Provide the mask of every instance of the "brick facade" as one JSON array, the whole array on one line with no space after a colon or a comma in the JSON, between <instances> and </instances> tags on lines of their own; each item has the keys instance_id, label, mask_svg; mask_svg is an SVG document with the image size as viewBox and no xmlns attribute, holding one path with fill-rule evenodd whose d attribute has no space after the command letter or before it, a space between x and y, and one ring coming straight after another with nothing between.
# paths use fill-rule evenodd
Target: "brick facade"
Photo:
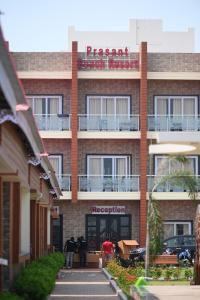
<instances>
[{"instance_id":1,"label":"brick facade","mask_svg":"<svg viewBox=\"0 0 200 300\"><path fill-rule=\"evenodd\" d=\"M56 139L56 143L54 139L44 139L43 142L46 150L49 155L62 155L63 165L63 174L71 174L71 143L69 140L63 139Z\"/></svg>"},{"instance_id":2,"label":"brick facade","mask_svg":"<svg viewBox=\"0 0 200 300\"><path fill-rule=\"evenodd\" d=\"M19 71L63 71L70 70L71 68L71 53L61 52L26 52L18 53L20 52L16 53L12 53L13 58L14 57L16 68Z\"/></svg>"},{"instance_id":3,"label":"brick facade","mask_svg":"<svg viewBox=\"0 0 200 300\"><path fill-rule=\"evenodd\" d=\"M148 72L200 72L200 54L198 53L148 53Z\"/></svg>"},{"instance_id":4,"label":"brick facade","mask_svg":"<svg viewBox=\"0 0 200 300\"><path fill-rule=\"evenodd\" d=\"M137 141L133 140L127 140L123 143L119 140L97 140L96 139L95 144L93 140L79 140L78 147L78 158L79 156L78 165L78 173L81 174L86 174L87 158L87 154L112 155L130 155L131 157L131 174L138 175L139 173L140 162L139 159L139 145Z\"/></svg>"},{"instance_id":5,"label":"brick facade","mask_svg":"<svg viewBox=\"0 0 200 300\"><path fill-rule=\"evenodd\" d=\"M148 114L153 114L154 112L154 96L159 95L184 95L186 96L191 95L198 96L200 100L200 81L192 81L186 80L182 81L178 80L150 80L152 81L148 81Z\"/></svg>"},{"instance_id":6,"label":"brick facade","mask_svg":"<svg viewBox=\"0 0 200 300\"><path fill-rule=\"evenodd\" d=\"M71 115L71 139L45 139L44 144L47 152L51 154L63 154L63 173L71 175L72 201L62 201L57 203L60 207L60 213L63 214L63 239L64 241L72 235L76 237L81 235L85 235L85 215L89 213L90 206L94 204L99 205L126 205L127 209L132 216L132 238L139 240L141 246L145 246L146 234L147 204L147 176L150 172L153 173L153 165L149 166L148 144L153 142L147 139L147 116L154 113L154 95L196 95L200 98L200 82L191 80L147 80L148 72L200 72L200 54L158 53L147 53L147 44L143 42L139 53L131 53L131 57L140 60L140 79L82 79L78 78L77 57L83 57L85 53L78 53L78 46L76 42L72 43L72 53L15 53L14 55L18 71L71 71L71 79L67 80L41 80L37 79L31 80L27 79L22 81L27 94L46 94L44 95L56 94L63 95L63 112ZM110 155L131 155L131 174L136 175L140 175L140 201L110 201L106 200L90 201L78 201L77 185L78 175L83 175L87 173L87 154ZM141 137L138 139L111 139L77 139L78 114L86 114L87 110L87 95L131 95L131 101L130 114L139 114L140 120L140 131ZM196 205L188 201L169 201L165 200L159 203L160 209L164 220L194 220L195 211Z\"/></svg>"},{"instance_id":7,"label":"brick facade","mask_svg":"<svg viewBox=\"0 0 200 300\"><path fill-rule=\"evenodd\" d=\"M61 95L63 98L63 113L67 113L70 114L70 109L71 103L70 105L71 93L71 81L69 80L28 80L24 79L23 81L22 79L23 86L27 95Z\"/></svg>"},{"instance_id":8,"label":"brick facade","mask_svg":"<svg viewBox=\"0 0 200 300\"><path fill-rule=\"evenodd\" d=\"M86 214L90 214L90 207L97 205L120 205L126 207L126 213L132 215L131 222L132 220L132 229L131 227L132 235L132 239L139 240L139 201L79 201L73 205L68 201L62 201L60 204L60 213L63 214L63 240L64 242L72 236L76 238L82 235L85 235L85 222Z\"/></svg>"},{"instance_id":9,"label":"brick facade","mask_svg":"<svg viewBox=\"0 0 200 300\"><path fill-rule=\"evenodd\" d=\"M86 114L86 99L87 95L122 95L130 95L131 97L131 114L139 114L139 80L115 80L109 79L111 80L81 80L79 81L78 90L78 113L81 114Z\"/></svg>"}]
</instances>

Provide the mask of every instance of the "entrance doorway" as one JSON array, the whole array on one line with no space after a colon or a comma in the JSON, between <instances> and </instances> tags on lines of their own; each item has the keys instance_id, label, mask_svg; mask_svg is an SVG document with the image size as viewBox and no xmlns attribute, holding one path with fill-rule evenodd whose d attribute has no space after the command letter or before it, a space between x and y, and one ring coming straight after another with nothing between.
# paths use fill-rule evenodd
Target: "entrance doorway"
<instances>
[{"instance_id":1,"label":"entrance doorway","mask_svg":"<svg viewBox=\"0 0 200 300\"><path fill-rule=\"evenodd\" d=\"M57 219L52 219L52 243L55 248L55 251L59 251L62 252L63 250L63 215L59 215L59 218Z\"/></svg>"},{"instance_id":2,"label":"entrance doorway","mask_svg":"<svg viewBox=\"0 0 200 300\"><path fill-rule=\"evenodd\" d=\"M86 218L86 236L88 243L88 250L100 250L101 246L101 245L106 238L110 239L112 242L122 240L127 240L131 239L131 216L129 215L87 215Z\"/></svg>"}]
</instances>

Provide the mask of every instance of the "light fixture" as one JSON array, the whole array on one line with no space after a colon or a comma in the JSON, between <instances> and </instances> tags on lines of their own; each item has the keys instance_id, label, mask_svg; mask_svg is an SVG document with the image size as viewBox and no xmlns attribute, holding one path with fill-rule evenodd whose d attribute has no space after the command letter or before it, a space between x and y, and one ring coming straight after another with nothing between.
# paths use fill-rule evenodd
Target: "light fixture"
<instances>
[{"instance_id":1,"label":"light fixture","mask_svg":"<svg viewBox=\"0 0 200 300\"><path fill-rule=\"evenodd\" d=\"M179 144L154 144L149 146L149 154L174 154L185 153L190 152L195 150L196 148L195 146Z\"/></svg>"},{"instance_id":2,"label":"light fixture","mask_svg":"<svg viewBox=\"0 0 200 300\"><path fill-rule=\"evenodd\" d=\"M17 104L16 107L16 112L21 111L27 111L30 107L28 104L24 103L22 104Z\"/></svg>"},{"instance_id":3,"label":"light fixture","mask_svg":"<svg viewBox=\"0 0 200 300\"><path fill-rule=\"evenodd\" d=\"M39 153L39 156L42 157L48 157L50 155L46 152L42 153Z\"/></svg>"}]
</instances>

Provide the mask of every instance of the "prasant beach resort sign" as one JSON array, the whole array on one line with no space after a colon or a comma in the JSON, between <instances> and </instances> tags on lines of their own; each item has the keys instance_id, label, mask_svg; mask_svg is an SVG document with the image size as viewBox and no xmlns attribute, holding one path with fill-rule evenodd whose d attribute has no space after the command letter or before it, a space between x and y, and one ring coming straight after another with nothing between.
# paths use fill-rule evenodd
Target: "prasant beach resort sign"
<instances>
[{"instance_id":1,"label":"prasant beach resort sign","mask_svg":"<svg viewBox=\"0 0 200 300\"><path fill-rule=\"evenodd\" d=\"M102 49L104 48L92 48L92 46L87 46L86 49L85 58L79 58L78 61L78 69L81 70L129 70L138 69L139 65L139 63L137 59L131 59L129 51L127 47L118 49L114 48L110 49L111 48Z\"/></svg>"}]
</instances>

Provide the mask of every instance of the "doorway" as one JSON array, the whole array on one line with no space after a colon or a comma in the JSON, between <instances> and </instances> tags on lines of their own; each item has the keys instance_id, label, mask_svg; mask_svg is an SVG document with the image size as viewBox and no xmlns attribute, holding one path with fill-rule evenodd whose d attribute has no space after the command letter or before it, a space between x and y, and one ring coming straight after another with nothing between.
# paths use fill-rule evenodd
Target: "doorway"
<instances>
[{"instance_id":1,"label":"doorway","mask_svg":"<svg viewBox=\"0 0 200 300\"><path fill-rule=\"evenodd\" d=\"M86 236L88 243L88 250L100 250L101 246L101 245L105 239L109 238L112 242L122 240L127 240L131 239L131 216L129 215L87 215L86 218Z\"/></svg>"}]
</instances>

